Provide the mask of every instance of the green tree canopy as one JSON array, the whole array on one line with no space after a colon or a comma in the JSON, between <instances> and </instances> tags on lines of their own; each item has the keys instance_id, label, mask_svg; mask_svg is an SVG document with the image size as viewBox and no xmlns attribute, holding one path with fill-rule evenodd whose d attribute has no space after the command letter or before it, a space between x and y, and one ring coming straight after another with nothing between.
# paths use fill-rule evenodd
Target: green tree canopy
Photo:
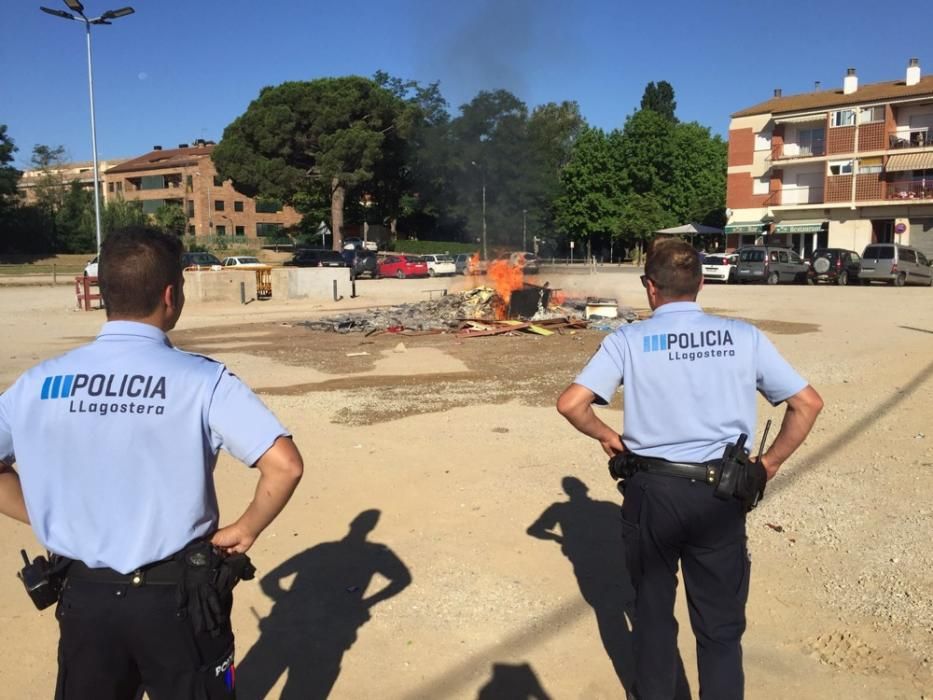
<instances>
[{"instance_id":1,"label":"green tree canopy","mask_svg":"<svg viewBox=\"0 0 933 700\"><path fill-rule=\"evenodd\" d=\"M678 121L675 114L677 104L674 98L674 91L672 86L666 81L661 81L656 84L653 82L648 83L643 94L640 105L640 110L650 110L659 114L670 122L675 123Z\"/></svg>"},{"instance_id":2,"label":"green tree canopy","mask_svg":"<svg viewBox=\"0 0 933 700\"><path fill-rule=\"evenodd\" d=\"M187 217L181 206L177 204L163 204L156 210L152 216L157 227L165 233L180 236L184 235L187 222Z\"/></svg>"},{"instance_id":3,"label":"green tree canopy","mask_svg":"<svg viewBox=\"0 0 933 700\"><path fill-rule=\"evenodd\" d=\"M93 193L82 187L81 183L75 180L68 186L60 210L56 213L57 245L57 251L73 253L93 251L96 247L96 235L93 204Z\"/></svg>"},{"instance_id":4,"label":"green tree canopy","mask_svg":"<svg viewBox=\"0 0 933 700\"><path fill-rule=\"evenodd\" d=\"M325 78L307 82L287 82L275 87L264 88L243 114L228 126L212 157L221 177L232 179L235 189L249 196L261 195L280 199L305 211L317 212L325 201L330 203L334 249L341 248L344 205L348 191L373 180L379 167L386 161L401 162L410 123L410 114L402 100L370 79L351 76L339 78Z\"/></svg>"},{"instance_id":5,"label":"green tree canopy","mask_svg":"<svg viewBox=\"0 0 933 700\"><path fill-rule=\"evenodd\" d=\"M576 141L569 161L560 174L564 192L556 200L556 219L560 229L573 239L585 240L601 234L616 234L622 225L622 202L625 191L622 171L619 161L619 131L608 134L597 128L584 128Z\"/></svg>"},{"instance_id":6,"label":"green tree canopy","mask_svg":"<svg viewBox=\"0 0 933 700\"><path fill-rule=\"evenodd\" d=\"M17 191L18 183L22 173L10 164L13 162L13 154L18 150L13 141L7 133L7 126L0 123L0 215L14 206L18 198Z\"/></svg>"}]
</instances>

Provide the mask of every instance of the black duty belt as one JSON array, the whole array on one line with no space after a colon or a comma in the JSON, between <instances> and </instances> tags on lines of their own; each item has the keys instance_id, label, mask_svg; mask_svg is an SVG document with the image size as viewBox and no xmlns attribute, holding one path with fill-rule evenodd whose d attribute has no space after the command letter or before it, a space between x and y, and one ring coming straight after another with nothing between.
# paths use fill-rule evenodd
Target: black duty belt
<instances>
[{"instance_id":1,"label":"black duty belt","mask_svg":"<svg viewBox=\"0 0 933 700\"><path fill-rule=\"evenodd\" d=\"M684 478L696 481L701 481L715 484L721 467L721 460L702 463L695 463L673 462L662 459L632 455L630 458L635 467L640 471Z\"/></svg>"},{"instance_id":2,"label":"black duty belt","mask_svg":"<svg viewBox=\"0 0 933 700\"><path fill-rule=\"evenodd\" d=\"M182 582L183 572L180 562L172 560L166 560L147 565L127 574L123 574L111 568L92 568L79 561L75 561L67 568L67 579L113 584L126 584L134 586L153 585L176 585Z\"/></svg>"}]
</instances>

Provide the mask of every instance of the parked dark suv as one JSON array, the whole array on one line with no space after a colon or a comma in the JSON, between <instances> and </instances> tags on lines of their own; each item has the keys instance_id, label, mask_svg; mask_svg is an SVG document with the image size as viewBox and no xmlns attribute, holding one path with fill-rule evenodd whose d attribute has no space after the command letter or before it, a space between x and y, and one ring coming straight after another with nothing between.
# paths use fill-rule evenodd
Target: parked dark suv
<instances>
[{"instance_id":1,"label":"parked dark suv","mask_svg":"<svg viewBox=\"0 0 933 700\"><path fill-rule=\"evenodd\" d=\"M297 252L291 260L284 263L285 266L306 267L347 267L346 262L339 252L325 249L302 249Z\"/></svg>"},{"instance_id":2,"label":"parked dark suv","mask_svg":"<svg viewBox=\"0 0 933 700\"><path fill-rule=\"evenodd\" d=\"M376 278L378 264L376 252L360 248L358 249L344 249L341 254L345 262L352 270L353 276L358 278L364 274L368 274L372 278Z\"/></svg>"},{"instance_id":3,"label":"parked dark suv","mask_svg":"<svg viewBox=\"0 0 933 700\"><path fill-rule=\"evenodd\" d=\"M842 286L852 283L858 283L861 266L861 258L857 252L838 248L821 248L813 251L811 258L810 268L807 273L807 281L810 285L820 281L833 283Z\"/></svg>"}]
</instances>

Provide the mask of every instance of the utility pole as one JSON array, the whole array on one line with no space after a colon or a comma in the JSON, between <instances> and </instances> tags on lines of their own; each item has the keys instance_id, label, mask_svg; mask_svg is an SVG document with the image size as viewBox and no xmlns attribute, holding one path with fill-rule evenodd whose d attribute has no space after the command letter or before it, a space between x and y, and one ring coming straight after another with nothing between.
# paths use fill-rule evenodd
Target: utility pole
<instances>
[{"instance_id":1,"label":"utility pole","mask_svg":"<svg viewBox=\"0 0 933 700\"><path fill-rule=\"evenodd\" d=\"M522 251L526 250L526 218L527 210L523 208L522 212L523 216L522 227Z\"/></svg>"}]
</instances>

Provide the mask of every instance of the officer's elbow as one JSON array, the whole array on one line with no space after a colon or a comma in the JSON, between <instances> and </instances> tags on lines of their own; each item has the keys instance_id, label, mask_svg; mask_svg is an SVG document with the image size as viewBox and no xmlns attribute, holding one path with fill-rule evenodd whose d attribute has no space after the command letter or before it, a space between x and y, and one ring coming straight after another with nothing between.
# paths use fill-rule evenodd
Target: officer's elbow
<instances>
[{"instance_id":1,"label":"officer's elbow","mask_svg":"<svg viewBox=\"0 0 933 700\"><path fill-rule=\"evenodd\" d=\"M568 418L575 413L577 409L577 405L576 403L569 394L569 390L562 393L557 402L556 407L559 414L566 418Z\"/></svg>"},{"instance_id":2,"label":"officer's elbow","mask_svg":"<svg viewBox=\"0 0 933 700\"><path fill-rule=\"evenodd\" d=\"M301 455L291 438L281 436L259 461L258 465L261 471L266 472L271 476L284 483L297 484L303 476L304 467Z\"/></svg>"}]
</instances>

